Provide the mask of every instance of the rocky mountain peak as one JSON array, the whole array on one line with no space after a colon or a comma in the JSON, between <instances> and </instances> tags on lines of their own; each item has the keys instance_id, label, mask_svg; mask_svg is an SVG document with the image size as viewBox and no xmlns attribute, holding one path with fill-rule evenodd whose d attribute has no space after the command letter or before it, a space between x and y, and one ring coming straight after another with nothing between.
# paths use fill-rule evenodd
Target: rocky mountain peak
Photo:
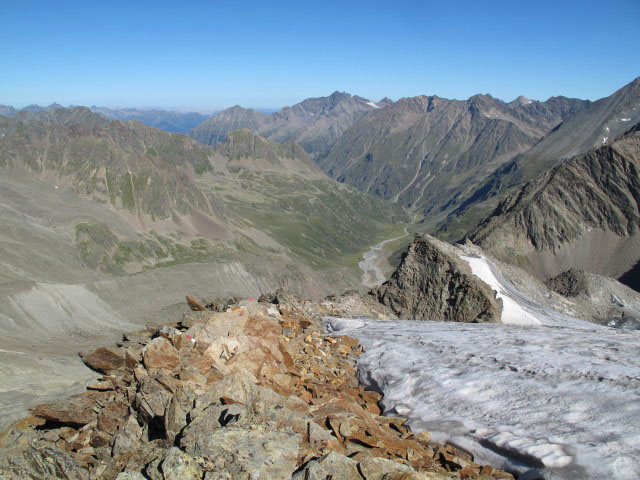
<instances>
[{"instance_id":1,"label":"rocky mountain peak","mask_svg":"<svg viewBox=\"0 0 640 480\"><path fill-rule=\"evenodd\" d=\"M524 106L529 105L533 103L533 101L522 95L521 95L516 98L516 99L509 103L510 106Z\"/></svg>"},{"instance_id":2,"label":"rocky mountain peak","mask_svg":"<svg viewBox=\"0 0 640 480\"><path fill-rule=\"evenodd\" d=\"M381 303L391 308L400 318L442 321L473 322L500 322L502 310L502 301L497 299L491 287L472 274L468 264L458 257L452 247L427 235L415 237L397 269L389 280L373 292Z\"/></svg>"}]
</instances>

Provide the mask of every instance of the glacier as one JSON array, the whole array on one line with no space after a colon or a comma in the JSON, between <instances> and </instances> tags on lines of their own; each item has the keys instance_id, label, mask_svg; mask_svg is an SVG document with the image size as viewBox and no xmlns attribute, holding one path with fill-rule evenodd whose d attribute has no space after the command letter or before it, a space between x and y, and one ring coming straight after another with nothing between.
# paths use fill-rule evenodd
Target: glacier
<instances>
[{"instance_id":1,"label":"glacier","mask_svg":"<svg viewBox=\"0 0 640 480\"><path fill-rule=\"evenodd\" d=\"M590 323L555 311L536 302L522 293L483 255L460 252L459 256L468 263L473 274L491 286L504 305L500 323L476 324L414 320L380 321L364 318L325 318L327 332L357 337L364 349L358 361L359 378L365 385L384 394L382 405L386 414L405 416L414 431L428 430L436 441L447 442L473 453L475 460L512 472L522 480L544 479L640 479L640 331L617 329Z\"/></svg>"},{"instance_id":2,"label":"glacier","mask_svg":"<svg viewBox=\"0 0 640 480\"><path fill-rule=\"evenodd\" d=\"M544 477L550 479L602 478L635 479L640 478L640 336L638 332L601 327L483 324L467 324L451 322L381 321L368 319L327 318L327 327L330 332L357 337L365 349L358 362L360 379L366 384L384 394L383 405L385 412L405 416L414 431L428 430L436 441L449 442L472 452L477 460L521 475L521 479Z\"/></svg>"}]
</instances>

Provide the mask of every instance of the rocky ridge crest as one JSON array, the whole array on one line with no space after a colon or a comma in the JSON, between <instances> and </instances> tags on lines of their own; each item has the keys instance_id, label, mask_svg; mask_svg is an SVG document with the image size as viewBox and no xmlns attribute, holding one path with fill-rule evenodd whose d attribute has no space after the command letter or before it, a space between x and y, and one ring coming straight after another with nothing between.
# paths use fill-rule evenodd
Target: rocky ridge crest
<instances>
[{"instance_id":1,"label":"rocky ridge crest","mask_svg":"<svg viewBox=\"0 0 640 480\"><path fill-rule=\"evenodd\" d=\"M0 434L0 472L4 478L129 479L287 479L334 478L359 480L481 479L512 479L510 474L474 463L470 455L454 447L431 442L427 432L413 433L405 425L405 419L381 416L378 393L364 390L357 382L354 364L360 350L357 340L346 336L323 335L322 321L300 302L275 303L247 301L221 312L209 311L196 299L188 299L193 312L174 324L125 335L116 348L104 347L82 355L83 362L104 376L87 386L87 392L30 409L32 414Z\"/></svg>"}]
</instances>

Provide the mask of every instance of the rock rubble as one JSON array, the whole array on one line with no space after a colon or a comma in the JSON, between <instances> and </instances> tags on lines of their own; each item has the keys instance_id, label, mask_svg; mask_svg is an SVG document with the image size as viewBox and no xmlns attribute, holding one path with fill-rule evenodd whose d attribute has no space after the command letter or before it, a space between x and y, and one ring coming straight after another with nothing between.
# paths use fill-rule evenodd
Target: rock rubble
<instances>
[{"instance_id":1,"label":"rock rubble","mask_svg":"<svg viewBox=\"0 0 640 480\"><path fill-rule=\"evenodd\" d=\"M469 456L452 447L431 442L428 432L413 433L405 424L405 418L383 417L378 404L382 395L359 386L354 365L362 349L353 337L325 335L321 319L302 303L243 302L220 313L200 308L200 302L189 302L194 310L177 323L126 335L116 348L101 348L81 355L85 363L105 376L88 386L86 392L55 402L31 408L31 415L0 433L0 477L7 479L115 479L119 480L238 479L337 479L372 480L447 479L511 479L511 475L488 466L476 465Z\"/></svg>"}]
</instances>

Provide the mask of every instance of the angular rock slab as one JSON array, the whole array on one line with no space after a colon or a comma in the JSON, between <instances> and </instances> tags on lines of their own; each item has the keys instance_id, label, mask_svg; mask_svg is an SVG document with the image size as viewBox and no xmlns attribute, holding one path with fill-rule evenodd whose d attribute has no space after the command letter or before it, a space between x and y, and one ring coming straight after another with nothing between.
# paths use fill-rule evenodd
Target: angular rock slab
<instances>
[{"instance_id":1,"label":"angular rock slab","mask_svg":"<svg viewBox=\"0 0 640 480\"><path fill-rule=\"evenodd\" d=\"M302 441L302 435L264 430L250 430L232 427L216 429L209 435L201 435L193 436L186 434L181 443L186 452L193 456L201 456L209 458L215 465L215 471L222 473L228 472L232 478L239 478L248 474L251 478L263 478L273 480L290 480L296 467L299 446Z\"/></svg>"},{"instance_id":2,"label":"angular rock slab","mask_svg":"<svg viewBox=\"0 0 640 480\"><path fill-rule=\"evenodd\" d=\"M339 453L333 451L318 460L313 460L307 465L305 469L295 474L293 480L324 480L328 478L346 480L362 480L362 476L359 474L356 461Z\"/></svg>"}]
</instances>

